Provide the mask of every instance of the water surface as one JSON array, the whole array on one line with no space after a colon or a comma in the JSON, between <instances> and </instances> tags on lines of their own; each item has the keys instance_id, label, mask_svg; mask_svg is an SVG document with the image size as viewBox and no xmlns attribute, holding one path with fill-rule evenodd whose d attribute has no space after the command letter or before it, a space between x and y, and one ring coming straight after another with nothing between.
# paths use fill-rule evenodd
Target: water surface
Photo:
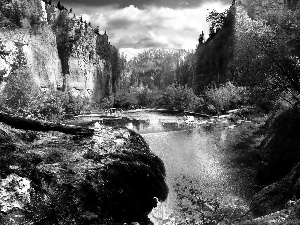
<instances>
[{"instance_id":1,"label":"water surface","mask_svg":"<svg viewBox=\"0 0 300 225\"><path fill-rule=\"evenodd\" d=\"M224 208L228 207L233 210L237 210L245 212L248 208L246 201L244 198L246 192L245 185L241 185L247 178L243 178L243 174L236 171L235 168L229 167L223 163L226 156L221 146L226 140L226 132L230 132L225 128L207 129L207 127L195 126L195 124L188 124L184 123L183 117L179 116L149 112L139 112L135 113L129 113L125 116L136 119L142 119L147 122L137 126L129 125L142 135L148 143L151 150L163 160L166 168L167 178L167 182L170 192L166 205L168 213L175 212L183 212L185 207L193 207L194 201L190 199L195 195L194 191L201 194L201 199L216 199ZM194 215L199 214L198 209L195 205ZM240 184L235 182L238 174Z\"/></svg>"}]
</instances>

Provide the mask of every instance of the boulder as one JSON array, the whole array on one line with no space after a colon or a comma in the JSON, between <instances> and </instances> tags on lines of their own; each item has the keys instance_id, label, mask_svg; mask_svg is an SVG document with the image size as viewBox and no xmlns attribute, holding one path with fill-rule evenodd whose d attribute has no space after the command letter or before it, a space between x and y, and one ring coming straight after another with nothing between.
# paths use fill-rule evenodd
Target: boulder
<instances>
[{"instance_id":1,"label":"boulder","mask_svg":"<svg viewBox=\"0 0 300 225\"><path fill-rule=\"evenodd\" d=\"M101 125L93 137L76 137L58 132L46 133L38 133L38 137L34 142L25 144L21 148L12 143L7 147L3 145L0 149L2 153L0 160L2 179L14 174L20 179L24 178L30 181L30 199L24 206L17 209L13 208L9 211L3 212L0 208L0 224L16 224L22 219L22 223L47 224L112 224L136 222L149 224L148 214L157 204L156 198L160 201L166 200L168 193L168 188L165 181L165 170L163 162L149 150L148 145L138 133L124 128L115 128ZM11 143L9 137L2 135L6 142ZM13 220L17 223L9 223Z\"/></svg>"}]
</instances>

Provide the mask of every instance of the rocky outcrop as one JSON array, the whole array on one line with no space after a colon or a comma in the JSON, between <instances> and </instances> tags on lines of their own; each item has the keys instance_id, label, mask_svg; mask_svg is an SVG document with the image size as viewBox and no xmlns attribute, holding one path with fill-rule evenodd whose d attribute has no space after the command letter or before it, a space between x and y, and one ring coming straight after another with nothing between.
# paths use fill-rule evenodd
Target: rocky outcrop
<instances>
[{"instance_id":1,"label":"rocky outcrop","mask_svg":"<svg viewBox=\"0 0 300 225\"><path fill-rule=\"evenodd\" d=\"M51 5L46 5L46 10L48 18L48 22L52 27L57 39L57 43L58 53L62 63L62 70L64 81L62 88L63 90L67 89L76 95L79 94L87 96L94 102L99 102L102 97L107 94L110 94L111 86L112 72L111 63L109 59L111 52L111 48L108 42L107 34L101 35L88 24L66 10L60 10Z\"/></svg>"},{"instance_id":2,"label":"rocky outcrop","mask_svg":"<svg viewBox=\"0 0 300 225\"><path fill-rule=\"evenodd\" d=\"M109 95L114 89L112 86L115 79L112 66L114 57L119 52L108 41L108 36L105 34L101 35L97 29L94 29L80 18L67 10L48 4L48 1L36 0L30 3L20 1L1 3L0 7L5 8L6 11L1 9L0 13L23 6L25 14L20 15L21 20L16 20L5 14L6 18L6 27L1 29L0 38L0 83L1 87L0 91L3 91L9 76L14 74L17 69L21 69L28 68L36 85L42 89L56 89L68 92L75 96L79 95L87 98L92 102L99 102L104 96ZM34 21L30 21L32 17L37 17ZM16 14L21 12L15 11Z\"/></svg>"},{"instance_id":3,"label":"rocky outcrop","mask_svg":"<svg viewBox=\"0 0 300 225\"><path fill-rule=\"evenodd\" d=\"M44 133L38 133L34 142L29 142L29 137L24 134L21 139L17 134L24 131L15 130L3 124L0 124L0 149L1 183L3 184L0 195L5 197L5 201L0 204L0 224L9 224L36 223L43 224L115 224L129 222L143 222L148 223L148 214L156 204L156 199L162 201L167 198L168 190L165 181L165 171L163 163L158 157L151 153L147 144L139 134L125 128L114 128L98 124L95 134L92 138L74 138L68 135L57 133L50 134ZM25 185L23 189L18 188L23 184Z\"/></svg>"}]
</instances>

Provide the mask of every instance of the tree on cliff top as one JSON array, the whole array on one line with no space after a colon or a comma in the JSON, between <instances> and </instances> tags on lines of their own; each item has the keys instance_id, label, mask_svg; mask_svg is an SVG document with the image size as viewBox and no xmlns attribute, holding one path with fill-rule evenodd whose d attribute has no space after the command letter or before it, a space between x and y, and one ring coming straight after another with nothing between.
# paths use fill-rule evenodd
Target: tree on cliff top
<instances>
[{"instance_id":1,"label":"tree on cliff top","mask_svg":"<svg viewBox=\"0 0 300 225\"><path fill-rule=\"evenodd\" d=\"M228 10L223 11L225 12L218 13L216 10L212 10L207 17L206 20L209 24L209 37L212 38L222 27L224 23L226 17L228 13Z\"/></svg>"}]
</instances>

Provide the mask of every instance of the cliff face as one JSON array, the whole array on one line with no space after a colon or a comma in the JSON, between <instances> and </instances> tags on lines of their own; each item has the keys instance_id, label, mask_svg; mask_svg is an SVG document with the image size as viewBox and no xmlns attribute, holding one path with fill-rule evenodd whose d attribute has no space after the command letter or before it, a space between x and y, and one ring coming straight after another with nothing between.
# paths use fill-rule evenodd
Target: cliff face
<instances>
[{"instance_id":1,"label":"cliff face","mask_svg":"<svg viewBox=\"0 0 300 225\"><path fill-rule=\"evenodd\" d=\"M201 93L207 86L213 82L218 85L225 82L233 77L232 63L234 51L234 36L235 14L235 9L233 6L229 11L227 16L224 21L223 27L215 34L209 38L204 43L200 43L196 50L194 58L195 68L196 78L195 76L196 90L197 93Z\"/></svg>"},{"instance_id":2,"label":"cliff face","mask_svg":"<svg viewBox=\"0 0 300 225\"><path fill-rule=\"evenodd\" d=\"M14 8L24 8L28 15L22 15L20 21L19 27L16 21L16 27L12 27L11 23L5 23L0 33L0 75L3 77L0 91L3 91L9 76L17 69L23 67L28 68L36 85L43 89L47 89L51 88L66 91L76 96L79 95L86 97L93 102L99 102L105 95L109 95L112 89L112 67L109 58L112 51L118 51L109 45L107 35L101 35L95 31L92 27L65 9L59 9L40 0L30 2L12 1L8 0L0 4L0 8L5 8L15 13ZM38 26L31 24L33 23L25 18L29 17L36 15L38 22ZM35 8L35 15L32 11L29 7ZM0 12L4 12L5 16L5 10L0 10Z\"/></svg>"},{"instance_id":3,"label":"cliff face","mask_svg":"<svg viewBox=\"0 0 300 225\"><path fill-rule=\"evenodd\" d=\"M58 53L56 45L56 40L55 36L50 29L46 28L43 30L48 34L45 40L44 35L40 34L32 35L27 29L22 29L11 31L1 31L0 36L0 42L4 55L0 59L0 69L4 77L4 82L1 83L1 90L5 89L7 79L14 71L21 67L29 68L33 79L38 86L42 88L52 88L60 85L62 76L61 75L61 62L58 56Z\"/></svg>"},{"instance_id":4,"label":"cliff face","mask_svg":"<svg viewBox=\"0 0 300 225\"><path fill-rule=\"evenodd\" d=\"M74 14L70 13L66 10L60 10L52 6L45 4L45 8L47 17L47 21L56 35L58 52L62 65L62 72L64 80L62 88L63 90L67 89L74 93L87 96L96 103L105 95L110 93L112 71L111 64L109 60L110 48L107 35L101 35L96 33L91 26L77 18Z\"/></svg>"}]
</instances>

